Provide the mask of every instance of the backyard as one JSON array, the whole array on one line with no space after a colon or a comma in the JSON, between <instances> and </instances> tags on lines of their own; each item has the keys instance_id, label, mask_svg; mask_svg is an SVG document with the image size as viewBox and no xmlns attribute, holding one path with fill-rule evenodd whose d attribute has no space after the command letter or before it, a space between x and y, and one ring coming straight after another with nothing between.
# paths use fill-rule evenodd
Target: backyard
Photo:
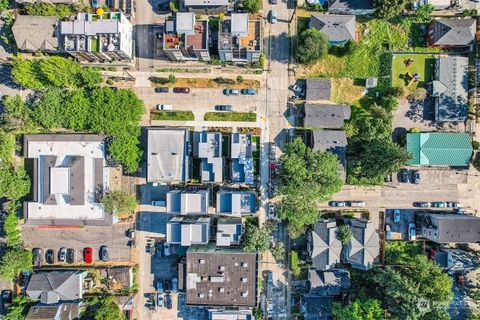
<instances>
[{"instance_id":1,"label":"backyard","mask_svg":"<svg viewBox=\"0 0 480 320\"><path fill-rule=\"evenodd\" d=\"M433 54L405 54L392 54L392 87L398 87L407 89L414 92L417 87L422 87L426 88L427 83L431 80L435 62ZM416 74L418 75L418 81L415 81L412 76ZM411 61L410 65L407 68L407 60Z\"/></svg>"}]
</instances>

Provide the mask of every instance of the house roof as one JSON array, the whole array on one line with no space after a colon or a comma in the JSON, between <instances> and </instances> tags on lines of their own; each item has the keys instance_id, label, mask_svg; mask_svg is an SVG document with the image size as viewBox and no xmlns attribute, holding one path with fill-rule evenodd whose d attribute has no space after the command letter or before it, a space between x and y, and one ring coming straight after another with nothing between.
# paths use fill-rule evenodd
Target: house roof
<instances>
[{"instance_id":1,"label":"house roof","mask_svg":"<svg viewBox=\"0 0 480 320\"><path fill-rule=\"evenodd\" d=\"M222 306L248 306L255 307L257 300L257 255L254 253L249 253L243 252L241 248L221 248L214 245L195 245L188 248L186 256L186 305L193 305Z\"/></svg>"},{"instance_id":2,"label":"house roof","mask_svg":"<svg viewBox=\"0 0 480 320\"><path fill-rule=\"evenodd\" d=\"M471 18L464 19L458 18L444 18L442 19L436 19L432 22L429 33L431 38L432 44L438 46L466 46L471 44L475 41L476 25L476 20Z\"/></svg>"},{"instance_id":3,"label":"house roof","mask_svg":"<svg viewBox=\"0 0 480 320\"><path fill-rule=\"evenodd\" d=\"M217 228L216 240L217 246L225 246L236 245L240 244L241 237L242 233L242 219L234 217L224 217L218 219Z\"/></svg>"},{"instance_id":4,"label":"house roof","mask_svg":"<svg viewBox=\"0 0 480 320\"><path fill-rule=\"evenodd\" d=\"M38 304L30 307L29 311L25 319L28 320L76 320L80 318L80 313L81 301L76 301L78 302L53 304L53 305Z\"/></svg>"},{"instance_id":5,"label":"house roof","mask_svg":"<svg viewBox=\"0 0 480 320\"><path fill-rule=\"evenodd\" d=\"M433 91L432 95L436 97L436 105L435 116L437 121L462 121L466 120L467 114L468 90L468 58L460 56L444 56L436 59L435 76L433 83Z\"/></svg>"},{"instance_id":6,"label":"house roof","mask_svg":"<svg viewBox=\"0 0 480 320\"><path fill-rule=\"evenodd\" d=\"M256 194L254 191L242 190L221 190L217 192L216 212L220 214L236 215L247 214L251 214L256 213Z\"/></svg>"},{"instance_id":7,"label":"house roof","mask_svg":"<svg viewBox=\"0 0 480 320\"><path fill-rule=\"evenodd\" d=\"M340 241L336 236L337 228L335 220L325 220L317 222L313 227L313 229L309 234L309 250L314 268L318 270L323 270L330 269L336 265L340 260L342 245Z\"/></svg>"},{"instance_id":8,"label":"house roof","mask_svg":"<svg viewBox=\"0 0 480 320\"><path fill-rule=\"evenodd\" d=\"M198 6L202 7L219 6L224 6L228 5L229 1L227 0L211 0L207 1L203 0L184 0L184 5L187 6Z\"/></svg>"},{"instance_id":9,"label":"house roof","mask_svg":"<svg viewBox=\"0 0 480 320\"><path fill-rule=\"evenodd\" d=\"M422 233L422 236L438 243L474 243L480 241L480 218L474 216L445 213L440 214L436 213L429 213L419 214L418 217L419 225L422 225L427 228L431 227L432 229Z\"/></svg>"},{"instance_id":10,"label":"house roof","mask_svg":"<svg viewBox=\"0 0 480 320\"><path fill-rule=\"evenodd\" d=\"M350 287L351 283L350 279L350 275L348 271L344 269L322 271L310 269L308 274L308 278L310 285L310 293L316 294L322 296L334 296L339 294L345 291Z\"/></svg>"},{"instance_id":11,"label":"house roof","mask_svg":"<svg viewBox=\"0 0 480 320\"><path fill-rule=\"evenodd\" d=\"M353 234L351 243L346 251L348 254L347 261L352 264L352 267L363 270L371 269L376 258L378 257L380 249L380 241L379 236L372 223L373 222L354 219L350 219L348 222L351 227L352 233Z\"/></svg>"},{"instance_id":12,"label":"house roof","mask_svg":"<svg viewBox=\"0 0 480 320\"><path fill-rule=\"evenodd\" d=\"M222 152L222 134L217 132L209 132L205 131L194 133L194 141L193 152L194 156L201 159L200 171L202 183L217 182L223 182L223 174L224 162Z\"/></svg>"},{"instance_id":13,"label":"house roof","mask_svg":"<svg viewBox=\"0 0 480 320\"><path fill-rule=\"evenodd\" d=\"M58 51L58 39L56 35L59 21L58 17L50 16L42 16L18 15L12 27L12 31L18 48L22 51L28 51L32 52L39 51Z\"/></svg>"},{"instance_id":14,"label":"house roof","mask_svg":"<svg viewBox=\"0 0 480 320\"><path fill-rule=\"evenodd\" d=\"M208 244L210 237L210 218L206 217L200 217L196 218L192 217L184 217L176 216L169 220L166 225L167 243L178 244L182 246L189 246L193 244Z\"/></svg>"},{"instance_id":15,"label":"house roof","mask_svg":"<svg viewBox=\"0 0 480 320\"><path fill-rule=\"evenodd\" d=\"M301 299L301 311L303 315L305 320L330 320L332 317L332 297L323 297L313 294L308 293L303 295Z\"/></svg>"},{"instance_id":16,"label":"house roof","mask_svg":"<svg viewBox=\"0 0 480 320\"><path fill-rule=\"evenodd\" d=\"M306 128L319 128L338 129L343 127L344 121L349 119L351 114L350 106L343 104L339 105L333 104L314 104L306 103L304 106L304 119L303 126Z\"/></svg>"},{"instance_id":17,"label":"house roof","mask_svg":"<svg viewBox=\"0 0 480 320\"><path fill-rule=\"evenodd\" d=\"M112 267L107 270L108 277L109 279L112 283L112 287L117 288L122 287L120 288L130 289L133 283L133 281L132 276L133 278L132 268L128 267Z\"/></svg>"},{"instance_id":18,"label":"house roof","mask_svg":"<svg viewBox=\"0 0 480 320\"><path fill-rule=\"evenodd\" d=\"M312 28L319 30L327 36L330 42L344 42L355 39L355 15L341 15L319 14L314 14L311 18L310 24Z\"/></svg>"},{"instance_id":19,"label":"house roof","mask_svg":"<svg viewBox=\"0 0 480 320\"><path fill-rule=\"evenodd\" d=\"M330 101L331 97L332 90L331 79L323 78L306 78L306 101Z\"/></svg>"},{"instance_id":20,"label":"house roof","mask_svg":"<svg viewBox=\"0 0 480 320\"><path fill-rule=\"evenodd\" d=\"M70 270L72 271L55 271L34 273L30 278L26 291L29 297L33 300L41 300L42 303L47 304L57 303L60 301L72 301L82 299L83 293L83 284L84 272L82 271Z\"/></svg>"},{"instance_id":21,"label":"house roof","mask_svg":"<svg viewBox=\"0 0 480 320\"><path fill-rule=\"evenodd\" d=\"M185 215L190 214L207 214L209 205L209 190L204 189L188 190L180 190L178 189L167 192L166 197L166 209L168 213Z\"/></svg>"},{"instance_id":22,"label":"house roof","mask_svg":"<svg viewBox=\"0 0 480 320\"><path fill-rule=\"evenodd\" d=\"M232 182L237 183L253 184L254 173L253 166L253 154L252 135L250 134L233 133L231 137L231 162L232 176L231 178Z\"/></svg>"},{"instance_id":23,"label":"house roof","mask_svg":"<svg viewBox=\"0 0 480 320\"><path fill-rule=\"evenodd\" d=\"M339 162L339 171L343 178L346 178L346 152L348 143L347 142L347 137L345 131L341 130L313 130L312 133L312 150L327 151L337 155Z\"/></svg>"},{"instance_id":24,"label":"house roof","mask_svg":"<svg viewBox=\"0 0 480 320\"><path fill-rule=\"evenodd\" d=\"M373 6L369 0L328 0L328 12L343 12L363 10L373 10Z\"/></svg>"},{"instance_id":25,"label":"house roof","mask_svg":"<svg viewBox=\"0 0 480 320\"><path fill-rule=\"evenodd\" d=\"M413 159L409 161L411 165L424 165L451 166L468 167L473 152L471 136L467 133L441 132L431 132L429 133L407 133L407 151L412 154Z\"/></svg>"}]
</instances>

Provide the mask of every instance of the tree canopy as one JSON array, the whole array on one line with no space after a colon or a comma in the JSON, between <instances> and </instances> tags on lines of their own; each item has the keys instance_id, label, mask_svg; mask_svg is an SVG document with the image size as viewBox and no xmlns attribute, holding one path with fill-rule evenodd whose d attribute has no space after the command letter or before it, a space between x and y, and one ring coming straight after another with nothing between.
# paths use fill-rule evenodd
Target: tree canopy
<instances>
[{"instance_id":1,"label":"tree canopy","mask_svg":"<svg viewBox=\"0 0 480 320\"><path fill-rule=\"evenodd\" d=\"M25 9L28 15L39 16L56 16L60 18L64 18L70 15L75 14L75 10L72 6L64 4L37 3L33 3L25 5Z\"/></svg>"},{"instance_id":2,"label":"tree canopy","mask_svg":"<svg viewBox=\"0 0 480 320\"><path fill-rule=\"evenodd\" d=\"M328 49L328 39L321 31L311 28L304 31L300 34L299 41L298 51L297 55L299 62L305 64L309 64L314 62L322 58L327 55Z\"/></svg>"},{"instance_id":3,"label":"tree canopy","mask_svg":"<svg viewBox=\"0 0 480 320\"><path fill-rule=\"evenodd\" d=\"M101 201L102 205L103 205L106 212L113 215L128 214L132 213L135 208L137 204L134 196L129 195L123 191L119 190L114 191L106 193L103 197Z\"/></svg>"},{"instance_id":4,"label":"tree canopy","mask_svg":"<svg viewBox=\"0 0 480 320\"><path fill-rule=\"evenodd\" d=\"M338 239L339 239L343 246L348 246L346 245L350 244L353 234L352 229L347 225L342 225L338 227L337 234Z\"/></svg>"},{"instance_id":5,"label":"tree canopy","mask_svg":"<svg viewBox=\"0 0 480 320\"><path fill-rule=\"evenodd\" d=\"M98 305L95 313L94 320L122 320L126 318L123 313L115 302L114 297L108 296L101 300Z\"/></svg>"},{"instance_id":6,"label":"tree canopy","mask_svg":"<svg viewBox=\"0 0 480 320\"><path fill-rule=\"evenodd\" d=\"M335 320L381 320L386 318L383 315L384 312L380 305L380 301L373 299L368 299L363 301L361 300L354 300L351 304L345 305L336 301L333 305L333 316Z\"/></svg>"},{"instance_id":7,"label":"tree canopy","mask_svg":"<svg viewBox=\"0 0 480 320\"><path fill-rule=\"evenodd\" d=\"M259 0L242 0L242 5L244 10L251 13L255 13L259 12L261 5L261 1Z\"/></svg>"},{"instance_id":8,"label":"tree canopy","mask_svg":"<svg viewBox=\"0 0 480 320\"><path fill-rule=\"evenodd\" d=\"M289 221L289 229L290 235L294 238L303 233L307 225L315 223L319 217L318 204L331 199L332 195L340 190L343 184L338 171L338 159L336 155L328 152L314 151L306 146L300 138L296 138L295 140L286 145L285 152L280 159L282 169L279 178L280 187L278 192L283 196L280 211L281 217Z\"/></svg>"},{"instance_id":9,"label":"tree canopy","mask_svg":"<svg viewBox=\"0 0 480 320\"><path fill-rule=\"evenodd\" d=\"M375 0L376 15L381 18L387 19L391 19L396 17L400 15L402 13L406 6L410 1L411 0Z\"/></svg>"},{"instance_id":10,"label":"tree canopy","mask_svg":"<svg viewBox=\"0 0 480 320\"><path fill-rule=\"evenodd\" d=\"M0 277L5 280L12 280L22 271L28 271L32 269L32 253L28 250L20 247L9 250L4 254L1 260L0 267Z\"/></svg>"},{"instance_id":11,"label":"tree canopy","mask_svg":"<svg viewBox=\"0 0 480 320\"><path fill-rule=\"evenodd\" d=\"M268 221L262 225L264 226L259 227L255 224L251 222L246 223L244 237L243 235L244 247L244 252L251 252L262 253L270 249L271 245L270 238L272 234L275 229L275 225L272 221Z\"/></svg>"},{"instance_id":12,"label":"tree canopy","mask_svg":"<svg viewBox=\"0 0 480 320\"><path fill-rule=\"evenodd\" d=\"M34 303L31 299L29 299L27 295L17 295L13 300L10 306L8 307L6 315L1 319L6 320L24 320L27 314L29 309Z\"/></svg>"},{"instance_id":13,"label":"tree canopy","mask_svg":"<svg viewBox=\"0 0 480 320\"><path fill-rule=\"evenodd\" d=\"M22 166L16 170L15 170L9 165L0 164L0 195L10 200L17 200L28 194L30 190L30 180L26 172Z\"/></svg>"}]
</instances>

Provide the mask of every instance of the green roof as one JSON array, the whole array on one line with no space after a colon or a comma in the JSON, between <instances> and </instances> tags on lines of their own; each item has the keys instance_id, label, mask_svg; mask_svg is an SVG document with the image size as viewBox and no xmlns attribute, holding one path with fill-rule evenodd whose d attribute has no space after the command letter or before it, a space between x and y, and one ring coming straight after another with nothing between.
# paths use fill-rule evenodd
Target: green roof
<instances>
[{"instance_id":1,"label":"green roof","mask_svg":"<svg viewBox=\"0 0 480 320\"><path fill-rule=\"evenodd\" d=\"M433 132L431 133L407 133L407 151L411 153L413 158L410 162L410 165L418 165L459 166L464 167L468 166L473 152L472 144L470 135L467 133Z\"/></svg>"}]
</instances>

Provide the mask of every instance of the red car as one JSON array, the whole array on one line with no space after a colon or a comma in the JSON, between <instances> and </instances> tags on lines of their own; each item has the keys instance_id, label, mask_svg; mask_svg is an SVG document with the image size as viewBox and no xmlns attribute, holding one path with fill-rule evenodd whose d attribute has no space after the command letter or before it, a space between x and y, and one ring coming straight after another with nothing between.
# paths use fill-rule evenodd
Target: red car
<instances>
[{"instance_id":1,"label":"red car","mask_svg":"<svg viewBox=\"0 0 480 320\"><path fill-rule=\"evenodd\" d=\"M190 89L189 88L177 87L175 88L173 88L173 92L176 93L189 93L190 91Z\"/></svg>"},{"instance_id":2,"label":"red car","mask_svg":"<svg viewBox=\"0 0 480 320\"><path fill-rule=\"evenodd\" d=\"M91 247L86 247L84 250L84 259L85 263L90 264L92 263L92 254L93 256L92 252L93 252Z\"/></svg>"}]
</instances>

